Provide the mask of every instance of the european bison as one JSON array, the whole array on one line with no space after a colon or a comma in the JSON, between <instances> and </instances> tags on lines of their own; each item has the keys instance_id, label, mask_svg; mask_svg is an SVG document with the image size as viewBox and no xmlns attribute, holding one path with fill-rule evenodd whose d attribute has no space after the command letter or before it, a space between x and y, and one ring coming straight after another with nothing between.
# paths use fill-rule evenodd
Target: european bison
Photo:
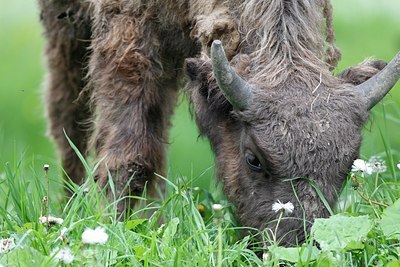
<instances>
[{"instance_id":1,"label":"european bison","mask_svg":"<svg viewBox=\"0 0 400 267\"><path fill-rule=\"evenodd\" d=\"M315 218L328 216L328 212L312 184L319 188L330 205L334 203L353 161L358 156L361 136L360 131L368 116L368 112L390 89L400 76L400 55L387 65L381 61L367 61L346 70L336 78L331 72L341 55L334 45L330 0L210 0L72 0L39 0L42 20L48 41L46 50L49 73L46 99L50 130L59 148L65 170L76 183L81 183L85 175L82 165L66 141L63 128L81 152L94 146L98 161L103 160L95 176L101 186L107 182L107 169L117 181L118 193L122 195L141 195L146 183L154 182L154 173L164 174L165 148L168 141L168 129L179 89L186 73L187 79L187 91L201 134L209 139L216 156L217 176L223 181L226 194L237 208L238 218L243 225L263 229L274 226L271 222L279 216L270 208L275 201L292 202L295 208L279 226L278 235L284 245L304 240L304 231ZM120 201L118 207L121 212L133 203Z\"/></svg>"}]
</instances>

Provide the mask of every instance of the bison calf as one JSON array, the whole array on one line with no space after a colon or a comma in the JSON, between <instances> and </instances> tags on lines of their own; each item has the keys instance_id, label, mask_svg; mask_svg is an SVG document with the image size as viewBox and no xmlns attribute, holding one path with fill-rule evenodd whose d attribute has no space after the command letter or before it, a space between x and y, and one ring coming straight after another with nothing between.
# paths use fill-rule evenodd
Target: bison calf
<instances>
[{"instance_id":1,"label":"bison calf","mask_svg":"<svg viewBox=\"0 0 400 267\"><path fill-rule=\"evenodd\" d=\"M368 112L390 89L400 77L400 55L387 65L379 61L368 61L347 70L337 77L331 74L341 54L333 44L332 15L329 0L231 0L227 1L175 0L70 0L39 0L47 44L46 52L49 72L46 100L50 131L58 146L65 170L75 183L81 183L84 176L82 165L64 138L63 128L81 152L94 147L98 161L102 161L95 177L102 186L108 180L108 170L114 178L119 195L141 195L146 183L152 184L154 173L165 174L165 148L168 141L168 130L181 82L186 74L188 94L200 132L209 139L216 157L217 175L223 182L225 192L237 208L238 218L243 225L260 229L273 228L278 215L271 208L274 201L293 202L294 208L276 232L284 245L304 240L304 231L316 217L328 216L327 210L311 183L318 187L330 205L334 203L354 159L358 156L361 137L361 129L368 116ZM132 205L122 200L117 207L121 212Z\"/></svg>"}]
</instances>

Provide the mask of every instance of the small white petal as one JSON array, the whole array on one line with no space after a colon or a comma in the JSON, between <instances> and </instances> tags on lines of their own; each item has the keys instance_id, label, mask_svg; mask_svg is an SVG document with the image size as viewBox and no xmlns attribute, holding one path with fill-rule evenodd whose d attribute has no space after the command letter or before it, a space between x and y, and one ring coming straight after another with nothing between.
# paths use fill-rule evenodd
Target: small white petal
<instances>
[{"instance_id":1,"label":"small white petal","mask_svg":"<svg viewBox=\"0 0 400 267\"><path fill-rule=\"evenodd\" d=\"M289 214L293 212L294 208L294 206L291 202L287 202L287 203L283 205L283 207L285 211L285 212Z\"/></svg>"},{"instance_id":2,"label":"small white petal","mask_svg":"<svg viewBox=\"0 0 400 267\"><path fill-rule=\"evenodd\" d=\"M400 169L400 163L398 163L397 166L398 169Z\"/></svg>"},{"instance_id":3,"label":"small white petal","mask_svg":"<svg viewBox=\"0 0 400 267\"><path fill-rule=\"evenodd\" d=\"M283 205L279 200L272 205L272 210L276 212L280 211L283 207Z\"/></svg>"},{"instance_id":4,"label":"small white petal","mask_svg":"<svg viewBox=\"0 0 400 267\"><path fill-rule=\"evenodd\" d=\"M108 239L108 235L105 231L105 229L101 227L98 227L95 229L94 230L89 228L84 231L82 235L82 243L87 244L105 244Z\"/></svg>"}]
</instances>

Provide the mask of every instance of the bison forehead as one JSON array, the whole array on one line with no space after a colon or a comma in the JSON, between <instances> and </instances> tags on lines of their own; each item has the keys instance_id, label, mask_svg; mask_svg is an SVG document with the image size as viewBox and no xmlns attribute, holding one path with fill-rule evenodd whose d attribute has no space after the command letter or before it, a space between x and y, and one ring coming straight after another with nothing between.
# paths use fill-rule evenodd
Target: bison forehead
<instances>
[{"instance_id":1,"label":"bison forehead","mask_svg":"<svg viewBox=\"0 0 400 267\"><path fill-rule=\"evenodd\" d=\"M248 122L248 130L256 142L258 147L262 150L277 172L286 176L326 175L330 173L338 173L338 169L346 169L357 153L360 145L362 124L367 116L361 104L357 102L357 97L349 92L337 92L329 94L321 94L319 98L312 94L304 95L298 94L295 98L284 94L268 94L263 100L257 99L263 106L244 112L244 120Z\"/></svg>"},{"instance_id":2,"label":"bison forehead","mask_svg":"<svg viewBox=\"0 0 400 267\"><path fill-rule=\"evenodd\" d=\"M254 97L253 102L249 109L241 114L243 120L248 122L253 125L262 125L261 121L269 122L273 125L276 124L280 125L289 123L294 124L298 123L301 124L312 122L309 126L314 130L320 130L324 131L330 126L332 122L339 127L352 127L354 126L359 127L364 123L367 118L368 114L365 108L365 104L353 90L353 86L342 86L336 89L331 89L321 85L318 90L301 87L291 87L287 86L279 89L263 90L258 90L254 92Z\"/></svg>"}]
</instances>

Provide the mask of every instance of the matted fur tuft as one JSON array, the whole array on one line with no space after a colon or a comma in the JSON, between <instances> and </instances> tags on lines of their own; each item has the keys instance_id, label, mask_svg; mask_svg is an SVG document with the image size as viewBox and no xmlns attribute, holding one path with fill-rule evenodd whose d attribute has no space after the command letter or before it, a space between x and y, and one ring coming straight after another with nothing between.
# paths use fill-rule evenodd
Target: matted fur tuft
<instances>
[{"instance_id":1,"label":"matted fur tuft","mask_svg":"<svg viewBox=\"0 0 400 267\"><path fill-rule=\"evenodd\" d=\"M249 0L242 4L242 13L240 20L239 28L243 37L242 41L243 51L250 53L252 60L252 82L259 85L270 87L282 86L287 81L294 77L300 82L311 88L319 82L321 75L324 83L328 85L336 82L332 78L329 63L335 66L339 57L337 48L332 43L334 39L331 20L331 9L330 2L325 0ZM322 23L326 16L326 24ZM326 29L322 25L327 25Z\"/></svg>"}]
</instances>

